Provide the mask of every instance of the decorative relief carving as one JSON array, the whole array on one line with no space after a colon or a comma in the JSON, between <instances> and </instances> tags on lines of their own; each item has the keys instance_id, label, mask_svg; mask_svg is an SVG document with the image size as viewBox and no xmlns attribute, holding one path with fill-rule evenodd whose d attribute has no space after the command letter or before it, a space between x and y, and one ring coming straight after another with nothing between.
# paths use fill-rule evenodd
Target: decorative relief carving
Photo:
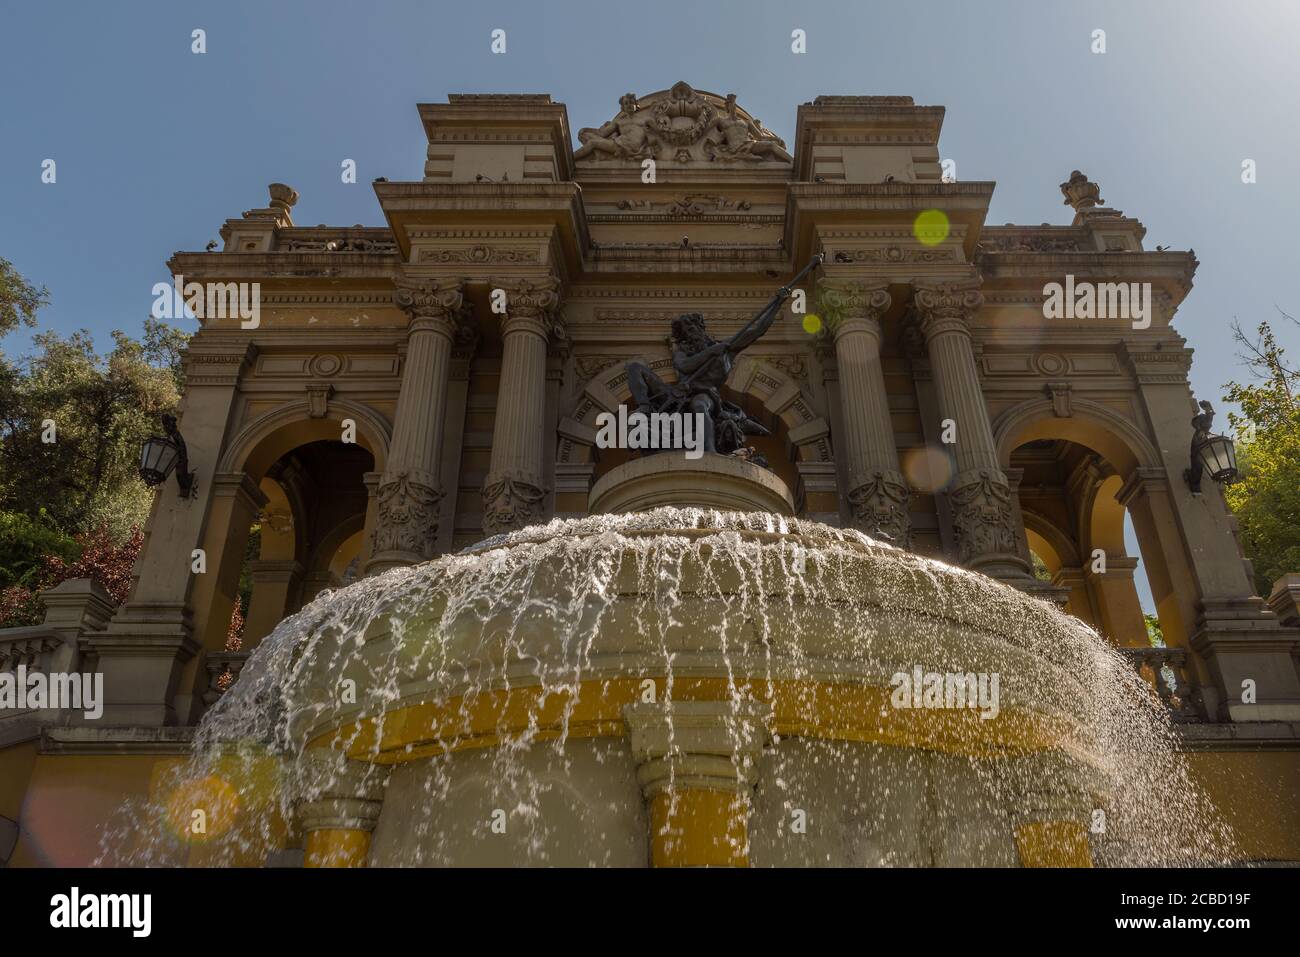
<instances>
[{"instance_id":1,"label":"decorative relief carving","mask_svg":"<svg viewBox=\"0 0 1300 957\"><path fill-rule=\"evenodd\" d=\"M393 253L397 251L397 244L392 241L342 238L338 239L318 240L296 239L291 238L283 241L282 248L288 252L326 252Z\"/></svg>"},{"instance_id":2,"label":"decorative relief carving","mask_svg":"<svg viewBox=\"0 0 1300 957\"><path fill-rule=\"evenodd\" d=\"M891 471L877 470L864 482L850 490L847 497L856 526L872 537L883 539L901 548L909 548L911 544L911 526L908 505L910 493L903 476Z\"/></svg>"},{"instance_id":3,"label":"decorative relief carving","mask_svg":"<svg viewBox=\"0 0 1300 957\"><path fill-rule=\"evenodd\" d=\"M397 551L411 553L427 558L433 555L438 530L439 514L443 493L431 475L415 470L402 470L391 476L387 476L377 489L378 504L375 549L377 553Z\"/></svg>"},{"instance_id":4,"label":"decorative relief carving","mask_svg":"<svg viewBox=\"0 0 1300 957\"><path fill-rule=\"evenodd\" d=\"M471 265L504 263L509 264L536 263L540 262L540 252L535 248L509 247L498 247L483 245L476 245L471 247L421 250L418 257L419 262L432 262L442 264L467 264Z\"/></svg>"},{"instance_id":5,"label":"decorative relief carving","mask_svg":"<svg viewBox=\"0 0 1300 957\"><path fill-rule=\"evenodd\" d=\"M620 356L598 355L582 355L575 358L575 371L580 384L584 385L601 372L610 367L622 364L625 360Z\"/></svg>"},{"instance_id":6,"label":"decorative relief carving","mask_svg":"<svg viewBox=\"0 0 1300 957\"><path fill-rule=\"evenodd\" d=\"M320 377L329 377L338 373L343 365L342 360L338 355L330 354L322 354L313 357L308 364L308 369L312 375Z\"/></svg>"},{"instance_id":7,"label":"decorative relief carving","mask_svg":"<svg viewBox=\"0 0 1300 957\"><path fill-rule=\"evenodd\" d=\"M994 554L1017 554L1017 550L1009 485L1004 475L994 469L974 469L957 476L949 493L949 500L952 506L953 529L959 545L961 562L965 563L976 557Z\"/></svg>"},{"instance_id":8,"label":"decorative relief carving","mask_svg":"<svg viewBox=\"0 0 1300 957\"><path fill-rule=\"evenodd\" d=\"M534 524L542 518L543 502L546 493L539 478L508 469L504 472L487 475L483 489L483 529L490 534L497 534Z\"/></svg>"},{"instance_id":9,"label":"decorative relief carving","mask_svg":"<svg viewBox=\"0 0 1300 957\"><path fill-rule=\"evenodd\" d=\"M1074 239L1050 238L1026 236L1013 236L1011 237L997 237L981 240L978 245L979 250L984 252L1081 252L1080 243Z\"/></svg>"},{"instance_id":10,"label":"decorative relief carving","mask_svg":"<svg viewBox=\"0 0 1300 957\"><path fill-rule=\"evenodd\" d=\"M621 210L653 214L660 213L671 218L690 218L702 216L711 213L725 213L752 209L752 204L745 200L735 201L723 196L706 194L688 194L678 199L665 202L656 202L649 200L621 200L616 206Z\"/></svg>"},{"instance_id":11,"label":"decorative relief carving","mask_svg":"<svg viewBox=\"0 0 1300 957\"><path fill-rule=\"evenodd\" d=\"M333 386L327 383L309 383L306 388L308 398L309 418L323 418L327 414L329 399L333 393Z\"/></svg>"},{"instance_id":12,"label":"decorative relief carving","mask_svg":"<svg viewBox=\"0 0 1300 957\"><path fill-rule=\"evenodd\" d=\"M1071 386L1070 382L1052 382L1045 385L1045 390L1052 402L1054 416L1059 417L1072 417Z\"/></svg>"},{"instance_id":13,"label":"decorative relief carving","mask_svg":"<svg viewBox=\"0 0 1300 957\"><path fill-rule=\"evenodd\" d=\"M832 261L839 264L868 263L938 262L947 261L957 261L957 250L950 248L917 248L893 245L885 247L846 250L842 249L834 251L831 257Z\"/></svg>"},{"instance_id":14,"label":"decorative relief carving","mask_svg":"<svg viewBox=\"0 0 1300 957\"><path fill-rule=\"evenodd\" d=\"M583 128L577 135L582 145L573 154L577 161L609 159L636 162L651 158L661 161L672 160L680 163L791 162L782 140L738 107L733 93L724 98L695 89L680 81L670 89L641 99L630 92L619 99L620 113L599 128Z\"/></svg>"}]
</instances>

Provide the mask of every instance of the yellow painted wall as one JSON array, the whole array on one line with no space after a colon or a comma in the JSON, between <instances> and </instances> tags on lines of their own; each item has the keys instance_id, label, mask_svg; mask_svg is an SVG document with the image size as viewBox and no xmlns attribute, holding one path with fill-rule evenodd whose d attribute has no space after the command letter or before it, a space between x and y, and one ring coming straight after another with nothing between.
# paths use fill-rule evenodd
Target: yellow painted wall
<instances>
[{"instance_id":1,"label":"yellow painted wall","mask_svg":"<svg viewBox=\"0 0 1300 957\"><path fill-rule=\"evenodd\" d=\"M1242 857L1251 860L1277 860L1300 861L1300 753L1283 751L1242 751L1238 752L1204 752L1187 755L1193 778L1204 790L1236 833Z\"/></svg>"}]
</instances>

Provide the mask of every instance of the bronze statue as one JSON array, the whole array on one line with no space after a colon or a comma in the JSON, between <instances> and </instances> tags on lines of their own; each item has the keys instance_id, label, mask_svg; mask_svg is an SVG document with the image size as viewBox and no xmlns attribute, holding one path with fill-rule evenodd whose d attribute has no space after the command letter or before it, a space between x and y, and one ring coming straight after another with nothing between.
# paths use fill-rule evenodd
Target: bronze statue
<instances>
[{"instance_id":1,"label":"bronze statue","mask_svg":"<svg viewBox=\"0 0 1300 957\"><path fill-rule=\"evenodd\" d=\"M728 339L717 341L708 335L703 317L697 313L680 315L672 324L673 351L672 362L678 378L675 383L666 383L644 363L635 360L627 363L628 385L639 411L650 413L701 414L704 418L704 451L731 455L744 448L746 435L767 435L768 430L750 417L738 406L723 399L720 392L734 365L734 358L769 330L796 283L823 261L823 254L818 254L788 284L782 287L765 307L740 330Z\"/></svg>"}]
</instances>

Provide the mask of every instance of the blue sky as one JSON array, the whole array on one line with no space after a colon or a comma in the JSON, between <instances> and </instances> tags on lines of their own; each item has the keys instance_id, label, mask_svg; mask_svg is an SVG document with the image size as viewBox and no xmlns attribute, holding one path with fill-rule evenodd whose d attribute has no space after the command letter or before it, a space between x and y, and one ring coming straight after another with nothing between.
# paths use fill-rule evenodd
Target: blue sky
<instances>
[{"instance_id":1,"label":"blue sky","mask_svg":"<svg viewBox=\"0 0 1300 957\"><path fill-rule=\"evenodd\" d=\"M1296 241L1279 230L1300 218L1295 177L1300 150L1300 2L1262 0L1092 3L1007 0L1000 2L687 2L430 2L79 2L2 0L0 7L0 87L6 91L0 138L0 253L52 294L41 328L92 330L103 347L112 328L138 331L173 250L203 248L225 219L266 203L266 183L286 181L303 195L293 215L299 224L382 224L370 179L419 179L424 157L416 103L444 100L447 92L546 92L567 105L572 129L598 125L616 112L620 93L661 90L680 79L713 92L736 92L741 104L789 142L798 104L821 94L903 94L947 108L940 153L956 160L959 179L997 181L989 222L1069 222L1057 185L1078 167L1100 183L1106 202L1145 222L1147 247L1195 248L1202 266L1175 325L1196 351L1192 380L1199 395L1217 401L1227 380L1242 375L1228 329L1234 315L1249 325L1275 315L1274 304L1300 315ZM340 183L340 162L356 159L359 184ZM507 54L490 53L490 32L507 30ZM792 29L807 31L808 53L790 53ZM56 159L58 183L41 184L41 162ZM1258 163L1258 183L1240 183L1244 158ZM206 30L207 54L190 53L193 29ZM1106 30L1107 53L1090 53L1092 30ZM27 332L0 342L10 354L26 349Z\"/></svg>"}]
</instances>

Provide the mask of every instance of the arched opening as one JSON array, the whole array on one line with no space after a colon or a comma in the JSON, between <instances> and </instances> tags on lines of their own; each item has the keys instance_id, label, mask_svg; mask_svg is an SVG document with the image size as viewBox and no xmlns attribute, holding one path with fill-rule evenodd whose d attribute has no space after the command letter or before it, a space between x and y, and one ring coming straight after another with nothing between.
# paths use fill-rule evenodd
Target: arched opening
<instances>
[{"instance_id":1,"label":"arched opening","mask_svg":"<svg viewBox=\"0 0 1300 957\"><path fill-rule=\"evenodd\" d=\"M354 579L361 561L368 501L365 474L374 470L374 455L360 444L316 439L285 452L268 466L258 488L266 500L249 529L242 533L244 558L238 594L217 596L214 600L245 604L242 649L248 652L284 618L300 609L323 589L338 587ZM233 529L227 547L235 547L239 535Z\"/></svg>"},{"instance_id":2,"label":"arched opening","mask_svg":"<svg viewBox=\"0 0 1300 957\"><path fill-rule=\"evenodd\" d=\"M1142 606L1141 595L1151 593L1140 560L1129 554L1125 540L1125 507L1115 498L1123 483L1113 464L1087 445L1071 439L1039 437L1017 445L1010 453L1009 468L1020 473L1019 496L1029 551L1041 558L1053 584L1068 591L1066 609L1123 647L1141 647L1150 644L1145 615L1156 611Z\"/></svg>"}]
</instances>

